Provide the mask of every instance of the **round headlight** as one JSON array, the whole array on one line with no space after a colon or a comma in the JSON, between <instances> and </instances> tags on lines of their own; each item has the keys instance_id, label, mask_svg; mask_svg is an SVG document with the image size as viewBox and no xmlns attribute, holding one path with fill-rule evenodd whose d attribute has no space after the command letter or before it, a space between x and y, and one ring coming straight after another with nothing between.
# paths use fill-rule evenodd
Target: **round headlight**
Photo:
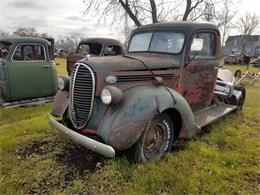
<instances>
[{"instance_id":1,"label":"round headlight","mask_svg":"<svg viewBox=\"0 0 260 195\"><path fill-rule=\"evenodd\" d=\"M64 82L63 78L58 78L58 87L60 90L64 90L65 86L65 80Z\"/></svg>"},{"instance_id":2,"label":"round headlight","mask_svg":"<svg viewBox=\"0 0 260 195\"><path fill-rule=\"evenodd\" d=\"M102 90L101 94L101 98L103 103L108 105L109 104L112 102L112 96L111 92L107 89L106 88Z\"/></svg>"},{"instance_id":3,"label":"round headlight","mask_svg":"<svg viewBox=\"0 0 260 195\"><path fill-rule=\"evenodd\" d=\"M58 78L58 86L59 90L69 90L69 85L70 81L69 77L63 76L62 76Z\"/></svg>"}]
</instances>

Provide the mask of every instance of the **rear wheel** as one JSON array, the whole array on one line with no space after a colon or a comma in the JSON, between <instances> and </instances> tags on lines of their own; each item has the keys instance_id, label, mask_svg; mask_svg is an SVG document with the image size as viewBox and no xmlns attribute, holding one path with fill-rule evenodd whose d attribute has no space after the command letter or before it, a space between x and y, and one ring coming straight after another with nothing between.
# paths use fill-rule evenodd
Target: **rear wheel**
<instances>
[{"instance_id":1,"label":"rear wheel","mask_svg":"<svg viewBox=\"0 0 260 195\"><path fill-rule=\"evenodd\" d=\"M136 163L139 163L153 161L162 158L166 153L170 151L173 143L174 136L174 132L173 123L171 119L168 114L164 113L162 113L153 118L147 126L145 130L140 138L137 143L133 146L129 152L128 158L130 156L130 160Z\"/></svg>"},{"instance_id":2,"label":"rear wheel","mask_svg":"<svg viewBox=\"0 0 260 195\"><path fill-rule=\"evenodd\" d=\"M244 86L242 85L235 85L234 88L234 90L240 91L241 92L241 96L238 100L234 95L231 95L233 96L227 99L227 103L232 104L230 105L235 105L237 106L237 110L238 112L242 110L246 95L246 90Z\"/></svg>"},{"instance_id":3,"label":"rear wheel","mask_svg":"<svg viewBox=\"0 0 260 195\"><path fill-rule=\"evenodd\" d=\"M246 95L246 90L244 86L242 85L236 85L235 87L234 85L234 90L240 91L242 94L242 95L239 100L235 100L237 101L235 102L238 107L237 110L240 111L244 108L243 107Z\"/></svg>"}]
</instances>

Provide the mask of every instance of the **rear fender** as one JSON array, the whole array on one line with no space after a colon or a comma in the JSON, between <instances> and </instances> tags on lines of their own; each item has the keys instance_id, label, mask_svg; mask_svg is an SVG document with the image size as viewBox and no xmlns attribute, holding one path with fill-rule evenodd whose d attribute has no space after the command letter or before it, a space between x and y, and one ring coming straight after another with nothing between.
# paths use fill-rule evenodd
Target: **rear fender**
<instances>
[{"instance_id":1,"label":"rear fender","mask_svg":"<svg viewBox=\"0 0 260 195\"><path fill-rule=\"evenodd\" d=\"M167 88L162 86L158 87L150 86L138 86L124 91L124 98L120 104L116 105L111 105L108 109L97 131L97 134L102 137L105 142L110 145L118 151L127 149L131 147L139 139L146 127L149 121L156 115L164 111L169 108L175 108L179 109L182 117L187 118L187 122L184 126L188 128L190 127L194 127L194 120L190 109L187 103L183 97L176 92ZM188 106L188 108L183 108L183 106L186 107Z\"/></svg>"}]
</instances>

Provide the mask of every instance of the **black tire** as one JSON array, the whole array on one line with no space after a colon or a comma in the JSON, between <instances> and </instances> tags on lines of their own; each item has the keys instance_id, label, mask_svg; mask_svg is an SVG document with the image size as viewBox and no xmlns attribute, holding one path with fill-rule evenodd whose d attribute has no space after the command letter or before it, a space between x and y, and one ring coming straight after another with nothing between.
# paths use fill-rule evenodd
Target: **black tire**
<instances>
[{"instance_id":1,"label":"black tire","mask_svg":"<svg viewBox=\"0 0 260 195\"><path fill-rule=\"evenodd\" d=\"M170 151L173 143L174 137L174 130L173 123L171 119L168 114L164 113L163 113L156 116L150 121L139 140L137 142L129 151L128 154L128 158L131 162L138 163L143 163L160 159L165 156L166 153Z\"/></svg>"},{"instance_id":2,"label":"black tire","mask_svg":"<svg viewBox=\"0 0 260 195\"><path fill-rule=\"evenodd\" d=\"M235 85L234 88L234 90L240 91L242 94L241 98L238 101L234 95L227 100L227 104L228 103L232 105L236 105L237 107L236 111L239 112L243 109L243 107L246 95L246 90L244 86L242 85Z\"/></svg>"},{"instance_id":3,"label":"black tire","mask_svg":"<svg viewBox=\"0 0 260 195\"><path fill-rule=\"evenodd\" d=\"M234 85L234 90L237 90L241 92L242 93L242 97L238 100L237 99L236 105L238 106L237 111L241 111L243 108L244 103L246 96L246 90L244 86L242 85L236 85L235 87Z\"/></svg>"}]
</instances>

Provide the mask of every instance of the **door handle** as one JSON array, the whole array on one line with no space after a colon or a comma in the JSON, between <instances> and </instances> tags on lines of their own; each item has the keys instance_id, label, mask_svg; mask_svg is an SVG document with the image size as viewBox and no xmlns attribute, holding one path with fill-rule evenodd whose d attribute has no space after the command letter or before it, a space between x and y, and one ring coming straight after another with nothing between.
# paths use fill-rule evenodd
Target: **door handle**
<instances>
[{"instance_id":1,"label":"door handle","mask_svg":"<svg viewBox=\"0 0 260 195\"><path fill-rule=\"evenodd\" d=\"M48 65L42 65L42 67L46 68L50 68L52 66Z\"/></svg>"}]
</instances>

